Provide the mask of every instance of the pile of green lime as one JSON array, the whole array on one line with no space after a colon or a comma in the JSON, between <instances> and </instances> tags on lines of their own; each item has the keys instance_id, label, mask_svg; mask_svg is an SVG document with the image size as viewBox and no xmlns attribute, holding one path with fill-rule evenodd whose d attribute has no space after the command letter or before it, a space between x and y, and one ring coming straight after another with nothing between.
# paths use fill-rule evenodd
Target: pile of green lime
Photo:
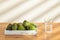
<instances>
[{"instance_id":1,"label":"pile of green lime","mask_svg":"<svg viewBox=\"0 0 60 40\"><path fill-rule=\"evenodd\" d=\"M36 30L36 25L33 23L29 22L26 20L24 20L23 23L16 23L10 24L8 25L6 30Z\"/></svg>"}]
</instances>

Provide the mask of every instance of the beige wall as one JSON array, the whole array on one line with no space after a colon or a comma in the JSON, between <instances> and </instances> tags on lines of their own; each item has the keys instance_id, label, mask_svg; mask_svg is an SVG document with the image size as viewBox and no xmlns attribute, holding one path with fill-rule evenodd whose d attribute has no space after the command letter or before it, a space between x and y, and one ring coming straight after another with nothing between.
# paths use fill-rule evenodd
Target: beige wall
<instances>
[{"instance_id":1,"label":"beige wall","mask_svg":"<svg viewBox=\"0 0 60 40\"><path fill-rule=\"evenodd\" d=\"M0 22L22 22L23 20L27 20L35 22L42 22L47 21L52 18L53 18L57 15L60 14L60 9L59 0L0 0ZM54 22L60 22L60 16L55 19L54 18Z\"/></svg>"}]
</instances>

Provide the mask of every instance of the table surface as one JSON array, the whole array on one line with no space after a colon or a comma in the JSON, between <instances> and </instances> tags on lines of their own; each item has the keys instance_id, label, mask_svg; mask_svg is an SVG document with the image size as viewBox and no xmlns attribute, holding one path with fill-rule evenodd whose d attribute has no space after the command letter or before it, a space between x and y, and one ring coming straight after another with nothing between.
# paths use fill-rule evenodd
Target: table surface
<instances>
[{"instance_id":1,"label":"table surface","mask_svg":"<svg viewBox=\"0 0 60 40\"><path fill-rule=\"evenodd\" d=\"M31 35L23 35L25 36L19 35L21 36L16 35L10 36L4 35L4 31L6 28L6 26L10 23L0 23L0 40L46 40L44 39L49 40L60 40L60 23L55 23L51 24L53 25L52 29L53 27L52 33L45 33L44 30L45 32L45 27L44 23L37 23L38 25L37 29L38 28L37 33L38 34L33 36Z\"/></svg>"}]
</instances>

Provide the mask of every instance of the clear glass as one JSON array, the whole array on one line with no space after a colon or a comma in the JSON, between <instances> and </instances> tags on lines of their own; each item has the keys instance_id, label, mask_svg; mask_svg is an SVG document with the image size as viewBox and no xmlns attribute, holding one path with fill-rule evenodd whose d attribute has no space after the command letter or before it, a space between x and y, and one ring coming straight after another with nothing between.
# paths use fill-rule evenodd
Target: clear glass
<instances>
[{"instance_id":1,"label":"clear glass","mask_svg":"<svg viewBox=\"0 0 60 40\"><path fill-rule=\"evenodd\" d=\"M53 25L51 24L54 22L51 21L49 22L45 22L45 40L49 40L50 36L51 36L52 30Z\"/></svg>"}]
</instances>

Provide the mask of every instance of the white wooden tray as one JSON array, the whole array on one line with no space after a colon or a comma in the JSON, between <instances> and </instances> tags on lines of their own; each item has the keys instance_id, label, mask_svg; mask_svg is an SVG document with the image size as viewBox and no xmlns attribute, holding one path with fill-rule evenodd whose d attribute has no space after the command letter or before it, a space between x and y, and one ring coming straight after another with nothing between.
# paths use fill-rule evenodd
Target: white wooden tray
<instances>
[{"instance_id":1,"label":"white wooden tray","mask_svg":"<svg viewBox=\"0 0 60 40\"><path fill-rule=\"evenodd\" d=\"M5 35L36 35L37 34L37 30L5 30Z\"/></svg>"}]
</instances>

